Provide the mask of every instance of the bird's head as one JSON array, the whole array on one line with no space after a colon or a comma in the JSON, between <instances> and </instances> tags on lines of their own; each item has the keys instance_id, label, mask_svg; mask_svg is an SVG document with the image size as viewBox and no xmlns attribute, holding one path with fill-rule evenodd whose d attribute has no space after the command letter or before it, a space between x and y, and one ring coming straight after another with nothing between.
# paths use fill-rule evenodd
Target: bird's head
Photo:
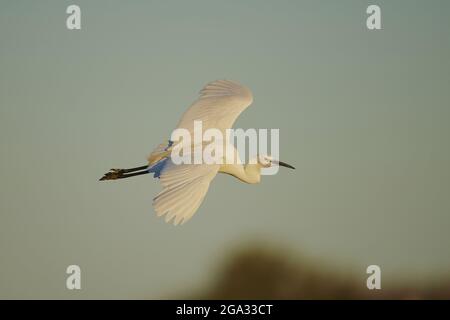
<instances>
[{"instance_id":1,"label":"bird's head","mask_svg":"<svg viewBox=\"0 0 450 320\"><path fill-rule=\"evenodd\" d=\"M269 168L275 165L277 165L285 167L292 169L294 169L296 168L284 162L277 160L273 159L273 157L268 155L259 155L258 158L258 162L262 168Z\"/></svg>"}]
</instances>

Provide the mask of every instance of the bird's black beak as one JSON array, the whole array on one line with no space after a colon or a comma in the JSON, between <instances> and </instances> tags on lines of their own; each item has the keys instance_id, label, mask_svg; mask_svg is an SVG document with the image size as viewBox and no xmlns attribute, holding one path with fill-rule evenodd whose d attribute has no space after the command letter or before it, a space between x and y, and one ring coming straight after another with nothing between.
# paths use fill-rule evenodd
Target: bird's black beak
<instances>
[{"instance_id":1,"label":"bird's black beak","mask_svg":"<svg viewBox=\"0 0 450 320\"><path fill-rule=\"evenodd\" d=\"M278 161L278 164L281 166L286 167L291 169L295 169L296 168L284 162L280 161Z\"/></svg>"}]
</instances>

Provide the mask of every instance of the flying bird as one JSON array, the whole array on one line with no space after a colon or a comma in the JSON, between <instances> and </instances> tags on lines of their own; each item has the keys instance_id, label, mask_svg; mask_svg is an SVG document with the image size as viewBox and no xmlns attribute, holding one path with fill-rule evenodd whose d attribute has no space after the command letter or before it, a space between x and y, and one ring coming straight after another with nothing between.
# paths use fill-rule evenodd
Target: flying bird
<instances>
[{"instance_id":1,"label":"flying bird","mask_svg":"<svg viewBox=\"0 0 450 320\"><path fill-rule=\"evenodd\" d=\"M172 222L176 225L184 223L190 219L200 206L209 188L211 182L218 173L229 174L246 183L255 184L260 182L261 169L277 165L295 169L292 165L274 159L268 155L259 155L255 161L245 164L238 161L230 163L226 161L222 164L189 164L185 163L175 164L172 158L173 143L170 139L167 143L160 144L149 156L147 165L126 169L112 169L99 180L116 180L151 173L160 180L163 189L153 200L153 206L158 216L165 216L166 222ZM227 80L219 80L208 83L200 92L199 98L186 110L176 128L180 128L188 130L190 134L194 137L194 121L202 121L203 129L214 128L224 132L232 127L237 118L253 101L253 95L248 88L236 82ZM236 155L238 150L232 145Z\"/></svg>"}]
</instances>

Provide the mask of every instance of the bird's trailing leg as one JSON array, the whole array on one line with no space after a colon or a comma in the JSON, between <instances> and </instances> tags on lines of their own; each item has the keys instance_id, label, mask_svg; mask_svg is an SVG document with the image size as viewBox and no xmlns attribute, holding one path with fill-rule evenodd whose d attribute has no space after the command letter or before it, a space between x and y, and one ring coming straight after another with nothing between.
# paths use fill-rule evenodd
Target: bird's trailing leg
<instances>
[{"instance_id":1,"label":"bird's trailing leg","mask_svg":"<svg viewBox=\"0 0 450 320\"><path fill-rule=\"evenodd\" d=\"M126 178L130 177L149 173L147 169L148 169L148 166L140 166L142 167L138 167L126 169L110 169L110 171L104 174L102 178L100 178L100 181L107 180L113 180Z\"/></svg>"}]
</instances>

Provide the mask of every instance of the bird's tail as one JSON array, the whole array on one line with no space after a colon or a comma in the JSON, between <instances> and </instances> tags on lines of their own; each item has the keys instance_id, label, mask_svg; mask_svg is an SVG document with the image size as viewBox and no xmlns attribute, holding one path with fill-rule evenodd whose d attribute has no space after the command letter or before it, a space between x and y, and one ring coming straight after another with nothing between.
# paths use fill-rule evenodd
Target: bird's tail
<instances>
[{"instance_id":1,"label":"bird's tail","mask_svg":"<svg viewBox=\"0 0 450 320\"><path fill-rule=\"evenodd\" d=\"M147 159L150 167L160 161L160 160L169 156L172 150L172 143L170 140L169 143L162 143L157 146L148 157Z\"/></svg>"}]
</instances>

